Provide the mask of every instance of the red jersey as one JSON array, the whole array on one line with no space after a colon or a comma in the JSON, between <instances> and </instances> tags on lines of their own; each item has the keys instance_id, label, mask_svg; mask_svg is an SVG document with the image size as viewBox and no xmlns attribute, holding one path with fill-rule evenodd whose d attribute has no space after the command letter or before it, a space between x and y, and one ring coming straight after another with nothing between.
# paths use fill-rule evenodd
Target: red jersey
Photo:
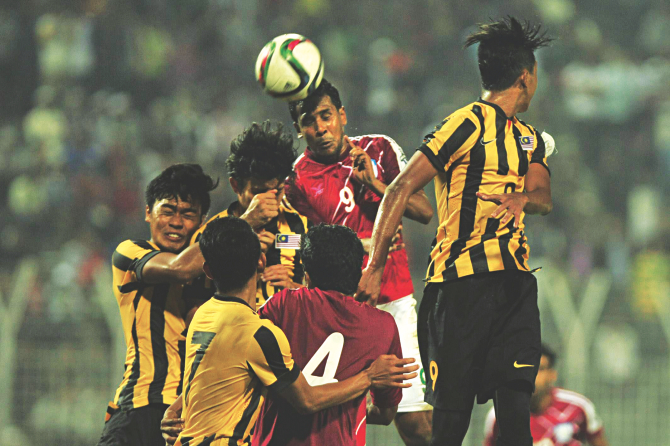
<instances>
[{"instance_id":1,"label":"red jersey","mask_svg":"<svg viewBox=\"0 0 670 446\"><path fill-rule=\"evenodd\" d=\"M293 359L311 385L320 385L340 381L352 377L366 368L381 354L393 354L401 358L401 346L397 327L393 318L390 314L361 303L336 291L324 291L317 288L285 289L271 297L259 311L261 318L269 319L285 333L291 346ZM266 445L356 445L357 415L365 394L347 403L310 415L300 415L285 399L270 393L262 407L252 440L253 446ZM390 407L398 405L402 398L401 389L394 388L382 391L371 391L373 403L379 407Z\"/></svg>"},{"instance_id":2,"label":"red jersey","mask_svg":"<svg viewBox=\"0 0 670 446\"><path fill-rule=\"evenodd\" d=\"M552 390L552 401L548 408L541 414L531 414L530 425L534 446L579 446L601 434L603 428L602 423L595 411L594 405L585 397L577 393L558 388ZM484 446L494 446L498 435L498 430L494 410L490 410L486 421Z\"/></svg>"},{"instance_id":3,"label":"red jersey","mask_svg":"<svg viewBox=\"0 0 670 446\"><path fill-rule=\"evenodd\" d=\"M360 239L371 237L375 219L382 197L361 184L353 181L352 174L353 170L352 161L349 155L350 149L346 147L339 161L333 164L321 164L315 160L309 148L299 157L294 166L295 175L286 182L286 196L292 207L314 223L338 224L349 227L357 233ZM395 141L385 135L367 135L350 138L354 144L366 151L373 161L373 168L378 179L388 185L393 181L406 164L405 154ZM384 270L378 303L386 303L413 294L413 287L405 249L391 253ZM368 257L366 256L362 265L367 266Z\"/></svg>"}]
</instances>

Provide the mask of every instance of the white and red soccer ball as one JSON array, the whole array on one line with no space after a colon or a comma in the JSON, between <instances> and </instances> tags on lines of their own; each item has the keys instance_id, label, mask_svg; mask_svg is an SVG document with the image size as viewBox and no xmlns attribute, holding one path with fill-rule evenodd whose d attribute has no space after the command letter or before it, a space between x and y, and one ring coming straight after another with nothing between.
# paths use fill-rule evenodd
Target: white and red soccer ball
<instances>
[{"instance_id":1,"label":"white and red soccer ball","mask_svg":"<svg viewBox=\"0 0 670 446\"><path fill-rule=\"evenodd\" d=\"M320 52L315 44L300 34L284 34L275 38L265 45L258 56L255 67L256 78L263 88L265 92L274 97L290 101L300 100L305 98L319 86L323 77L324 65Z\"/></svg>"}]
</instances>

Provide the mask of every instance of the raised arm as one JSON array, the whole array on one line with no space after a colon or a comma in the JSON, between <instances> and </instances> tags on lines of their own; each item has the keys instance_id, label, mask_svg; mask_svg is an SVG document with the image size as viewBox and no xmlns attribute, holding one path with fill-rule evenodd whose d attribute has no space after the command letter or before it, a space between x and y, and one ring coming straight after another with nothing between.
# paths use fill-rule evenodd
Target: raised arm
<instances>
[{"instance_id":1,"label":"raised arm","mask_svg":"<svg viewBox=\"0 0 670 446\"><path fill-rule=\"evenodd\" d=\"M185 283L203 274L202 266L204 261L199 245L199 243L195 243L177 255L177 254L166 252L162 252L149 259L143 267L141 273L142 281L149 284L170 283Z\"/></svg>"},{"instance_id":2,"label":"raised arm","mask_svg":"<svg viewBox=\"0 0 670 446\"><path fill-rule=\"evenodd\" d=\"M366 185L371 190L381 197L385 196L388 186L380 179L375 176L371 158L364 150L357 146L346 136L345 141L350 145L350 155L353 161L354 168L353 177L359 182ZM427 225L433 217L433 209L426 195L423 190L418 190L410 196L405 210L402 215L408 218Z\"/></svg>"},{"instance_id":3,"label":"raised arm","mask_svg":"<svg viewBox=\"0 0 670 446\"><path fill-rule=\"evenodd\" d=\"M374 361L369 368L346 380L339 382L311 387L302 374L289 386L278 392L284 398L300 413L309 414L348 402L359 396L371 388L387 388L391 387L404 388L410 388L412 384L403 382L414 378L417 374L418 365L408 365L414 363L414 358L399 359L394 355L382 355Z\"/></svg>"},{"instance_id":4,"label":"raised arm","mask_svg":"<svg viewBox=\"0 0 670 446\"><path fill-rule=\"evenodd\" d=\"M360 301L368 301L371 305L375 305L379 294L381 280L388 251L397 228L412 196L424 188L439 172L424 153L417 151L406 166L391 184L387 187L376 218L372 236L371 245L370 259L359 284L356 299Z\"/></svg>"}]
</instances>

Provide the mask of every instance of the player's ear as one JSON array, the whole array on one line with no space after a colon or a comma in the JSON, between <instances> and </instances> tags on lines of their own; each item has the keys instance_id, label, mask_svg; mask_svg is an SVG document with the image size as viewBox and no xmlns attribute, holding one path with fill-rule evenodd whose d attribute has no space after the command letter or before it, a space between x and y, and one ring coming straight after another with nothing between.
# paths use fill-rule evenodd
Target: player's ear
<instances>
[{"instance_id":1,"label":"player's ear","mask_svg":"<svg viewBox=\"0 0 670 446\"><path fill-rule=\"evenodd\" d=\"M347 124L347 117L346 112L344 106L340 107L339 112L342 125L342 126L346 126Z\"/></svg>"},{"instance_id":2,"label":"player's ear","mask_svg":"<svg viewBox=\"0 0 670 446\"><path fill-rule=\"evenodd\" d=\"M229 177L229 182L233 190L236 194L239 194L240 192L239 183L233 177Z\"/></svg>"},{"instance_id":3,"label":"player's ear","mask_svg":"<svg viewBox=\"0 0 670 446\"><path fill-rule=\"evenodd\" d=\"M299 126L296 122L293 122L293 125L297 133L297 137L299 138L303 138L303 135Z\"/></svg>"},{"instance_id":4,"label":"player's ear","mask_svg":"<svg viewBox=\"0 0 670 446\"><path fill-rule=\"evenodd\" d=\"M524 90L526 89L528 84L529 78L531 75L528 70L524 68L518 80L519 84L519 87Z\"/></svg>"},{"instance_id":5,"label":"player's ear","mask_svg":"<svg viewBox=\"0 0 670 446\"><path fill-rule=\"evenodd\" d=\"M312 287L312 283L310 278L309 273L305 272L304 276L304 280L305 284L308 288L311 288Z\"/></svg>"},{"instance_id":6,"label":"player's ear","mask_svg":"<svg viewBox=\"0 0 670 446\"><path fill-rule=\"evenodd\" d=\"M211 270L207 262L204 262L202 268L205 274L210 280L214 280L212 275Z\"/></svg>"},{"instance_id":7,"label":"player's ear","mask_svg":"<svg viewBox=\"0 0 670 446\"><path fill-rule=\"evenodd\" d=\"M150 222L151 210L151 208L147 205L145 208L145 220L146 222Z\"/></svg>"},{"instance_id":8,"label":"player's ear","mask_svg":"<svg viewBox=\"0 0 670 446\"><path fill-rule=\"evenodd\" d=\"M261 256L259 258L258 262L257 271L259 274L263 272L266 266L267 262L266 258L265 253L261 252Z\"/></svg>"}]
</instances>

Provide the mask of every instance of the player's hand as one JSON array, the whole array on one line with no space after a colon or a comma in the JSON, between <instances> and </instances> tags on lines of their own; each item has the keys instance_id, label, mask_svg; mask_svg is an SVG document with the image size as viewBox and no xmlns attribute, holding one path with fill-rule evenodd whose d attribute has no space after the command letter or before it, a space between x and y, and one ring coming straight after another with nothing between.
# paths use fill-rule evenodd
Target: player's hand
<instances>
[{"instance_id":1,"label":"player's hand","mask_svg":"<svg viewBox=\"0 0 670 446\"><path fill-rule=\"evenodd\" d=\"M281 264L277 264L265 268L265 269L261 275L261 279L265 282L270 282L273 286L278 287L290 288L294 287L294 283L290 274L290 270L286 266Z\"/></svg>"},{"instance_id":2,"label":"player's hand","mask_svg":"<svg viewBox=\"0 0 670 446\"><path fill-rule=\"evenodd\" d=\"M270 248L271 248L275 241L275 234L272 233L262 228L261 232L257 233L261 246L262 253L267 253Z\"/></svg>"},{"instance_id":3,"label":"player's hand","mask_svg":"<svg viewBox=\"0 0 670 446\"><path fill-rule=\"evenodd\" d=\"M278 216L279 208L279 204L277 200L277 190L274 189L254 196L246 212L240 217L251 225L254 230L260 229L268 223L274 218Z\"/></svg>"},{"instance_id":4,"label":"player's hand","mask_svg":"<svg viewBox=\"0 0 670 446\"><path fill-rule=\"evenodd\" d=\"M344 138L345 143L350 147L350 157L352 161L353 171L352 173L353 179L364 185L371 186L377 181L370 156L362 149L354 144L346 135Z\"/></svg>"},{"instance_id":5,"label":"player's hand","mask_svg":"<svg viewBox=\"0 0 670 446\"><path fill-rule=\"evenodd\" d=\"M514 227L518 228L523 210L528 201L528 197L526 194L516 192L504 194L485 194L477 192L477 197L482 200L486 201L493 202L499 205L497 209L489 216L492 218L498 218L502 215L501 224L506 225L514 217Z\"/></svg>"},{"instance_id":6,"label":"player's hand","mask_svg":"<svg viewBox=\"0 0 670 446\"><path fill-rule=\"evenodd\" d=\"M372 388L380 389L387 388L407 388L411 387L411 383L405 381L413 379L418 375L416 371L420 368L415 362L414 358L408 358L400 359L393 355L381 355L376 359L366 371L370 380Z\"/></svg>"},{"instance_id":7,"label":"player's hand","mask_svg":"<svg viewBox=\"0 0 670 446\"><path fill-rule=\"evenodd\" d=\"M392 244L389 249L389 254L387 257L388 260L390 257L390 253L396 251L400 250L405 248L406 244L401 242L401 237L402 225L400 225L396 233L392 239ZM362 243L364 250L365 254L369 255L371 247L371 238L364 238L360 239Z\"/></svg>"},{"instance_id":8,"label":"player's hand","mask_svg":"<svg viewBox=\"0 0 670 446\"><path fill-rule=\"evenodd\" d=\"M368 267L366 267L363 271L361 279L359 283L357 291L354 297L358 302L365 302L374 307L376 306L379 297L381 286L381 280L383 273L383 269L379 270L373 270Z\"/></svg>"},{"instance_id":9,"label":"player's hand","mask_svg":"<svg viewBox=\"0 0 670 446\"><path fill-rule=\"evenodd\" d=\"M173 445L184 428L184 419L179 417L180 414L177 413L169 407L166 411L162 420L160 430L161 428L162 435L168 445Z\"/></svg>"}]
</instances>

